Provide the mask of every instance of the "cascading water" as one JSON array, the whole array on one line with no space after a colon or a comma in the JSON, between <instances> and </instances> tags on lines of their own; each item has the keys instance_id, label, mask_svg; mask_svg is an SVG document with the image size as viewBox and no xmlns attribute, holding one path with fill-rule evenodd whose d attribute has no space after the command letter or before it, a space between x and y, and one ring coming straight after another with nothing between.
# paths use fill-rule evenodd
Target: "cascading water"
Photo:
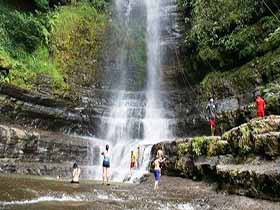
<instances>
[{"instance_id":1,"label":"cascading water","mask_svg":"<svg viewBox=\"0 0 280 210\"><path fill-rule=\"evenodd\" d=\"M168 5L173 0L115 0L114 5L112 24L114 33L111 38L115 40L116 45L115 49L110 49L114 52L114 59L110 58L111 62L107 62L106 68L109 76L113 77L111 86L113 103L108 116L103 116L101 124L101 128L105 130L103 132L102 140L94 139L94 141L98 141L100 147L104 148L106 143L111 146L112 159L110 171L112 181L123 181L129 174L130 153L137 150L138 145L141 145L141 154L140 158L141 166L134 174L131 180L135 177L141 175L147 170L150 158L151 145L162 140L170 139L172 136L170 125L173 121L166 118L164 103L165 99L162 95L163 90L162 67L162 63L164 47L162 35L164 30L162 26L169 14ZM93 178L101 178L101 173L96 173Z\"/></svg>"}]
</instances>

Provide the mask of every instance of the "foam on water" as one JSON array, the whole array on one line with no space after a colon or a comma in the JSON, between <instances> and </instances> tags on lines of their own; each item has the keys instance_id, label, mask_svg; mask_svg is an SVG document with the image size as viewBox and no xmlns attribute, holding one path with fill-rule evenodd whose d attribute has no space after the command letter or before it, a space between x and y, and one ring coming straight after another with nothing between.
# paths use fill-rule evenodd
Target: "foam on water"
<instances>
[{"instance_id":1,"label":"foam on water","mask_svg":"<svg viewBox=\"0 0 280 210\"><path fill-rule=\"evenodd\" d=\"M19 205L25 205L34 204L42 202L65 202L69 201L76 202L83 201L82 197L76 196L63 195L59 197L57 196L43 196L35 199L29 200L12 201L6 202L4 201L0 202L0 206L4 206Z\"/></svg>"},{"instance_id":2,"label":"foam on water","mask_svg":"<svg viewBox=\"0 0 280 210\"><path fill-rule=\"evenodd\" d=\"M166 204L161 204L159 209L162 210L195 210L195 209L190 203L186 203L174 204L168 203Z\"/></svg>"}]
</instances>

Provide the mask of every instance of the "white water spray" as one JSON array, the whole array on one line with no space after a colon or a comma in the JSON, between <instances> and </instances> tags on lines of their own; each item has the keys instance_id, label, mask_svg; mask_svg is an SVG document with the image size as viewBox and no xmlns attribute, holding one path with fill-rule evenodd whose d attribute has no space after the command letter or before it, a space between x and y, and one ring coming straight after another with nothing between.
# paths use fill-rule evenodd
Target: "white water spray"
<instances>
[{"instance_id":1,"label":"white water spray","mask_svg":"<svg viewBox=\"0 0 280 210\"><path fill-rule=\"evenodd\" d=\"M163 88L160 86L163 84L161 72L162 70L162 43L163 41L161 36L162 28L161 22L163 17L167 16L162 4L172 0L115 0L115 22L120 25L120 30L122 34L121 43L118 49L111 49L118 51L115 65L106 67L113 70L117 68L120 72L120 80L115 82L114 86L115 100L110 112L109 116L103 119L107 125L107 132L104 140L98 140L100 148L104 149L106 144L110 145L112 156L110 172L112 181L122 181L129 175L130 155L132 150L136 152L139 145L141 146L139 161L141 164L139 168L133 172L133 176L131 180L140 176L148 170L152 145L160 141L172 138L172 133L169 128L170 124L170 120L165 117L164 100L161 93ZM139 41L132 38L135 38L134 31L136 21L143 21L144 25L143 32L145 37L146 61L145 87L137 91L131 88L133 84L132 80L133 74L139 70L131 67L130 53L131 43ZM101 178L101 174L97 173L93 178ZM138 13L143 14L144 20L137 16Z\"/></svg>"}]
</instances>

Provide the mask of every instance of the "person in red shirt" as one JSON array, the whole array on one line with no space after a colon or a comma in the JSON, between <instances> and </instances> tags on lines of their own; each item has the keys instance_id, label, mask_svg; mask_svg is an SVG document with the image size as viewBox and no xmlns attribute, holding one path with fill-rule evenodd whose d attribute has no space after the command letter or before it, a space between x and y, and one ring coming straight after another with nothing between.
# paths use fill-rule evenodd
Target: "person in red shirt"
<instances>
[{"instance_id":1,"label":"person in red shirt","mask_svg":"<svg viewBox=\"0 0 280 210\"><path fill-rule=\"evenodd\" d=\"M263 118L265 115L265 107L266 105L264 99L259 95L257 95L256 98L256 105L257 117Z\"/></svg>"}]
</instances>

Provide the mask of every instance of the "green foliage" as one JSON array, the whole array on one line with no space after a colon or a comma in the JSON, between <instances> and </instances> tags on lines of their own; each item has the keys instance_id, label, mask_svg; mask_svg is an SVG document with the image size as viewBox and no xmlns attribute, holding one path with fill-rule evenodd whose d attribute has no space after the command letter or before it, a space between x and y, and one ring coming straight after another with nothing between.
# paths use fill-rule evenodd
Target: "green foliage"
<instances>
[{"instance_id":1,"label":"green foliage","mask_svg":"<svg viewBox=\"0 0 280 210\"><path fill-rule=\"evenodd\" d=\"M98 12L102 12L104 11L108 8L109 2L108 4L108 0L91 0L90 2L93 8L94 7Z\"/></svg>"},{"instance_id":2,"label":"green foliage","mask_svg":"<svg viewBox=\"0 0 280 210\"><path fill-rule=\"evenodd\" d=\"M218 98L225 94L225 89L229 95L233 95L244 94L254 90L256 86L260 86L273 81L280 77L280 62L279 64L280 48L264 55L263 57L257 58L246 64L238 68L233 69L229 71L223 72L218 72L218 71L210 73L205 77L201 83L201 85L205 92L215 90L215 94Z\"/></svg>"},{"instance_id":3,"label":"green foliage","mask_svg":"<svg viewBox=\"0 0 280 210\"><path fill-rule=\"evenodd\" d=\"M263 87L261 91L267 104L266 105L266 113L269 114L276 114L280 113L280 85L279 81L275 81L274 83L270 83L270 84L264 87Z\"/></svg>"},{"instance_id":4,"label":"green foliage","mask_svg":"<svg viewBox=\"0 0 280 210\"><path fill-rule=\"evenodd\" d=\"M16 51L19 47L26 51L30 53L34 51L39 47L43 45L48 45L48 39L49 35L46 22L39 15L35 17L32 13L23 13L16 11L11 11L6 8L0 8L0 17L2 36L4 36L6 40L4 44L11 51L9 52ZM8 42L7 37L9 40Z\"/></svg>"},{"instance_id":5,"label":"green foliage","mask_svg":"<svg viewBox=\"0 0 280 210\"><path fill-rule=\"evenodd\" d=\"M56 61L69 82L70 83L76 83L86 86L92 84L94 79L96 79L97 69L97 64L102 46L103 38L107 23L107 14L101 13L95 8L93 3L87 1L83 1L76 4L60 7L53 13L51 19L52 23L51 50ZM95 64L91 62L95 60Z\"/></svg>"},{"instance_id":6,"label":"green foliage","mask_svg":"<svg viewBox=\"0 0 280 210\"><path fill-rule=\"evenodd\" d=\"M35 3L38 8L41 9L46 10L49 6L49 0L34 0Z\"/></svg>"},{"instance_id":7,"label":"green foliage","mask_svg":"<svg viewBox=\"0 0 280 210\"><path fill-rule=\"evenodd\" d=\"M201 79L210 71L217 70L221 70L225 71L234 67L240 66L256 57L264 54L279 47L280 42L279 23L276 19L262 2L257 0L238 0L234 1L228 0L179 0L177 4L183 17L182 23L185 33L184 47L187 53L186 56L187 75L193 79ZM280 14L277 8L271 8L275 10L274 12L279 18Z\"/></svg>"},{"instance_id":8,"label":"green foliage","mask_svg":"<svg viewBox=\"0 0 280 210\"><path fill-rule=\"evenodd\" d=\"M85 69L80 63L87 63L80 60L81 58L96 59L101 45L101 36L104 31L106 21L105 8L107 4L104 0L89 1L85 0L66 6L58 7L52 11L47 9L49 4L48 0L35 0L36 5L42 12L31 13L25 12L20 12L5 4L0 1L0 65L4 65L5 63L9 63L11 67L8 75L1 75L0 81L13 84L23 88L36 89L36 81L39 75L46 75L50 80L53 93L65 93L69 88L69 82L66 83L65 78L71 78L72 71L80 72L75 66ZM82 82L73 76L73 81ZM89 67L84 70L89 71ZM93 64L90 68L94 69ZM83 73L87 76L87 72Z\"/></svg>"},{"instance_id":9,"label":"green foliage","mask_svg":"<svg viewBox=\"0 0 280 210\"><path fill-rule=\"evenodd\" d=\"M243 155L250 154L248 153L252 152L253 146L251 141L251 137L250 130L248 127L244 126L242 127L241 127L239 131L240 131L241 135L240 135L241 137L238 142L238 146L240 151L239 150L239 154Z\"/></svg>"},{"instance_id":10,"label":"green foliage","mask_svg":"<svg viewBox=\"0 0 280 210\"><path fill-rule=\"evenodd\" d=\"M192 139L192 150L193 154L197 157L202 155L206 155L207 153L207 147L209 139L208 139L205 137L196 137Z\"/></svg>"},{"instance_id":11,"label":"green foliage","mask_svg":"<svg viewBox=\"0 0 280 210\"><path fill-rule=\"evenodd\" d=\"M210 156L224 155L228 153L228 148L229 146L227 141L224 141L216 139L213 139L209 142L207 150L207 155Z\"/></svg>"},{"instance_id":12,"label":"green foliage","mask_svg":"<svg viewBox=\"0 0 280 210\"><path fill-rule=\"evenodd\" d=\"M177 145L177 154L179 158L184 156L185 155L189 152L189 146L187 142L183 143L181 143Z\"/></svg>"},{"instance_id":13,"label":"green foliage","mask_svg":"<svg viewBox=\"0 0 280 210\"><path fill-rule=\"evenodd\" d=\"M49 57L48 47L50 35L48 20L48 15L40 14L35 15L30 13L24 13L4 7L1 7L0 22L0 56L3 61L11 63L11 67L9 75L2 76L1 81L13 84L23 88L33 88L36 75L42 73L50 75L52 78L54 88L64 88L65 86L62 76L59 72L57 66Z\"/></svg>"}]
</instances>

